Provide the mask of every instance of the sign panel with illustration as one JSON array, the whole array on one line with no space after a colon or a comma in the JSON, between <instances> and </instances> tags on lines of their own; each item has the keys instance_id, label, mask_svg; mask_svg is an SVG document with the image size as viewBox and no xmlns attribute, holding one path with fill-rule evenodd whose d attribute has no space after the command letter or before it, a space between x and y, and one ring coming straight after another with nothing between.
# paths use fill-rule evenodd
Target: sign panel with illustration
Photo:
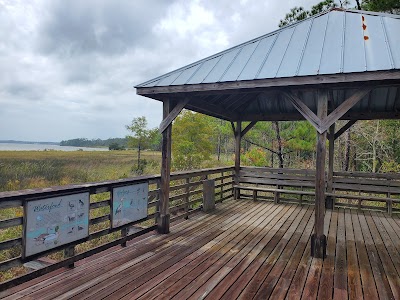
<instances>
[{"instance_id":1,"label":"sign panel with illustration","mask_svg":"<svg viewBox=\"0 0 400 300\"><path fill-rule=\"evenodd\" d=\"M139 220L143 219L147 217L148 205L148 183L144 183L140 184L132 185L114 188L112 194L112 226L113 228L117 227Z\"/></svg>"},{"instance_id":2,"label":"sign panel with illustration","mask_svg":"<svg viewBox=\"0 0 400 300\"><path fill-rule=\"evenodd\" d=\"M23 257L26 257L82 239L89 235L89 192L56 197L44 199L27 201L24 207L25 222L24 223L24 234L25 240Z\"/></svg>"}]
</instances>

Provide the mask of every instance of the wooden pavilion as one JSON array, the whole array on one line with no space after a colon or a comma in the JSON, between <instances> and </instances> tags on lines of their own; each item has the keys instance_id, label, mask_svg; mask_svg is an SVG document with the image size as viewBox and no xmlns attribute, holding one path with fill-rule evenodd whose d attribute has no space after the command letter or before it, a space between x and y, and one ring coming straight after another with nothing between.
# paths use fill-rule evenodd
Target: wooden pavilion
<instances>
[{"instance_id":1,"label":"wooden pavilion","mask_svg":"<svg viewBox=\"0 0 400 300\"><path fill-rule=\"evenodd\" d=\"M313 256L323 258L326 252L326 238L323 232L325 206L332 208L332 200L325 201L327 192L332 194L333 160L334 140L358 120L395 119L400 118L400 47L400 16L361 11L334 9L331 10L229 49L149 81L137 86L137 93L163 102L163 120L159 129L163 133L161 187L162 191L160 217L158 223L159 232L169 233L169 214L168 209L171 150L171 130L173 121L183 108L188 109L232 122L236 141L235 158L236 184L239 184L241 138L259 121L269 121L308 120L316 129L318 138L316 146L315 219L315 224L311 247ZM329 130L329 168L327 184L325 178L326 141ZM335 133L335 123L339 120L349 120L344 127ZM252 122L242 130L242 122Z\"/></svg>"},{"instance_id":2,"label":"wooden pavilion","mask_svg":"<svg viewBox=\"0 0 400 300\"><path fill-rule=\"evenodd\" d=\"M0 193L0 211L5 215L14 210L19 214L0 220L0 231L15 233L8 239L0 241L0 271L18 270L21 276L0 282L0 299L318 299L400 299L400 174L379 174L333 171L333 149L335 139L358 120L395 119L400 116L400 20L398 16L370 12L333 9L232 48L137 86L138 94L162 101L164 119L160 126L163 137L161 174L109 181ZM244 167L240 165L240 145L242 137L259 121L300 120L308 120L318 132L316 170L305 170ZM183 108L231 121L235 137L235 166L170 173L172 122ZM28 238L20 229L27 224L26 206L33 200L44 201L83 193L88 196L88 236L24 257L21 253ZM147 207L147 217L113 227L114 202L113 195L117 189L145 184L148 188ZM47 255L59 251L64 253L64 260L49 261ZM206 202L210 199L218 203L213 210L207 211ZM84 249L77 247L92 241L101 241L93 247ZM347 120L347 124L335 132L335 123L339 120ZM325 170L326 143L327 138L329 142L327 174Z\"/></svg>"}]
</instances>

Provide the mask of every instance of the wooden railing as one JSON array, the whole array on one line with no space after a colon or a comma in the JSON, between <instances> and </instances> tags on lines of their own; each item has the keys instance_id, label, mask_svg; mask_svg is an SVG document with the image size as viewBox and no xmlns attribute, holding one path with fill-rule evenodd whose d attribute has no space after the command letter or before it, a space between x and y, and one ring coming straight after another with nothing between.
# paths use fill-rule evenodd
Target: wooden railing
<instances>
[{"instance_id":1,"label":"wooden railing","mask_svg":"<svg viewBox=\"0 0 400 300\"><path fill-rule=\"evenodd\" d=\"M19 277L3 282L0 286L0 291L65 266L71 266L77 261L112 247L120 245L125 246L127 241L138 237L155 229L158 210L160 176L145 176L140 177L111 181L29 190L6 192L0 193L0 209L4 215L12 216L7 219L0 220L0 229L4 236L10 237L0 241L0 272L8 271L12 268L22 268L18 273L27 273ZM22 226L24 222L23 207L26 201L75 194L89 192L90 200L89 236L83 240L64 245L23 259L21 255L23 242ZM200 210L203 198L203 180L210 179L215 180L215 198L217 203L232 197L233 185L233 167L200 170L196 171L178 172L171 174L170 195L170 207L171 221L181 218L188 218L190 214ZM142 183L149 183L148 210L147 218L115 228L111 227L110 218L111 192L114 188ZM64 257L62 259L33 271L23 267L26 263L47 255Z\"/></svg>"},{"instance_id":2,"label":"wooden railing","mask_svg":"<svg viewBox=\"0 0 400 300\"><path fill-rule=\"evenodd\" d=\"M396 212L400 212L400 174L394 173L383 174L356 172L333 172L332 192L327 192L327 196L333 197L335 201L335 206L386 211L390 214ZM263 192L257 191L256 199L273 200L279 197L279 201L313 205L315 200L315 170L281 169L257 167L242 167L239 176L239 183L244 186L251 187L262 187L271 192ZM240 189L240 198L254 198L254 194L251 189Z\"/></svg>"}]
</instances>

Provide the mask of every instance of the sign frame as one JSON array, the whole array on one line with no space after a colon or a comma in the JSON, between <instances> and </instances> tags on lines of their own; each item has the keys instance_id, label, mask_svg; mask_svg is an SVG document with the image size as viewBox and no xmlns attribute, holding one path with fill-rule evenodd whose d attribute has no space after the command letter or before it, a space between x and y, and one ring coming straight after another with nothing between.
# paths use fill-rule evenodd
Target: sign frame
<instances>
[{"instance_id":1,"label":"sign frame","mask_svg":"<svg viewBox=\"0 0 400 300\"><path fill-rule=\"evenodd\" d=\"M86 190L73 193L65 193L53 195L46 197L37 197L26 199L23 204L23 224L22 247L21 256L22 260L26 260L32 257L36 257L42 254L58 250L65 249L69 245L74 245L80 242L86 241L90 234L90 192ZM28 239L28 221L29 217L34 217L30 211L28 206L34 202L46 201L57 200L61 200L66 197L76 197L78 196L81 195L84 205L82 212L87 215L81 219L87 224L84 232L84 236L78 238L74 240L70 240L53 247L50 247L44 250L32 253L28 253L27 248L29 246ZM63 216L64 218L69 216Z\"/></svg>"},{"instance_id":2,"label":"sign frame","mask_svg":"<svg viewBox=\"0 0 400 300\"><path fill-rule=\"evenodd\" d=\"M138 182L140 183L136 183L127 185L123 185L112 188L111 193L110 191L111 196L111 200L110 223L111 228L115 229L116 228L125 227L130 225L131 224L146 220L148 216L148 205L149 183L147 182ZM117 189L121 189L126 188L124 189L134 188L141 185L145 185L145 192L144 190L146 200L145 209L146 215L139 219L135 218L117 225L113 223L117 220L115 218L116 204L115 193L119 190Z\"/></svg>"}]
</instances>

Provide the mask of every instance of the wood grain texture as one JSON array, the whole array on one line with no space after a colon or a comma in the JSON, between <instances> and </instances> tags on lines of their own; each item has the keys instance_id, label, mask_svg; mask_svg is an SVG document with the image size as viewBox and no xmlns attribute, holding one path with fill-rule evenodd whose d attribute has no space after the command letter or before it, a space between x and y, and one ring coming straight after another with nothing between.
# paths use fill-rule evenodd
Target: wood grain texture
<instances>
[{"instance_id":1,"label":"wood grain texture","mask_svg":"<svg viewBox=\"0 0 400 300\"><path fill-rule=\"evenodd\" d=\"M324 219L323 232L328 238L327 258L323 260L310 257L310 237L313 231L314 219L314 206L301 206L259 201L230 200L216 205L215 211L206 214L202 212L192 215L190 219L171 223L170 234L162 235L152 232L145 237L128 243L126 248L117 247L87 258L73 269L62 269L1 293L0 297L8 300L15 299L207 299L363 299L396 299L399 292L400 282L400 217L379 213L362 212L346 209L336 209L327 211Z\"/></svg>"}]
</instances>

